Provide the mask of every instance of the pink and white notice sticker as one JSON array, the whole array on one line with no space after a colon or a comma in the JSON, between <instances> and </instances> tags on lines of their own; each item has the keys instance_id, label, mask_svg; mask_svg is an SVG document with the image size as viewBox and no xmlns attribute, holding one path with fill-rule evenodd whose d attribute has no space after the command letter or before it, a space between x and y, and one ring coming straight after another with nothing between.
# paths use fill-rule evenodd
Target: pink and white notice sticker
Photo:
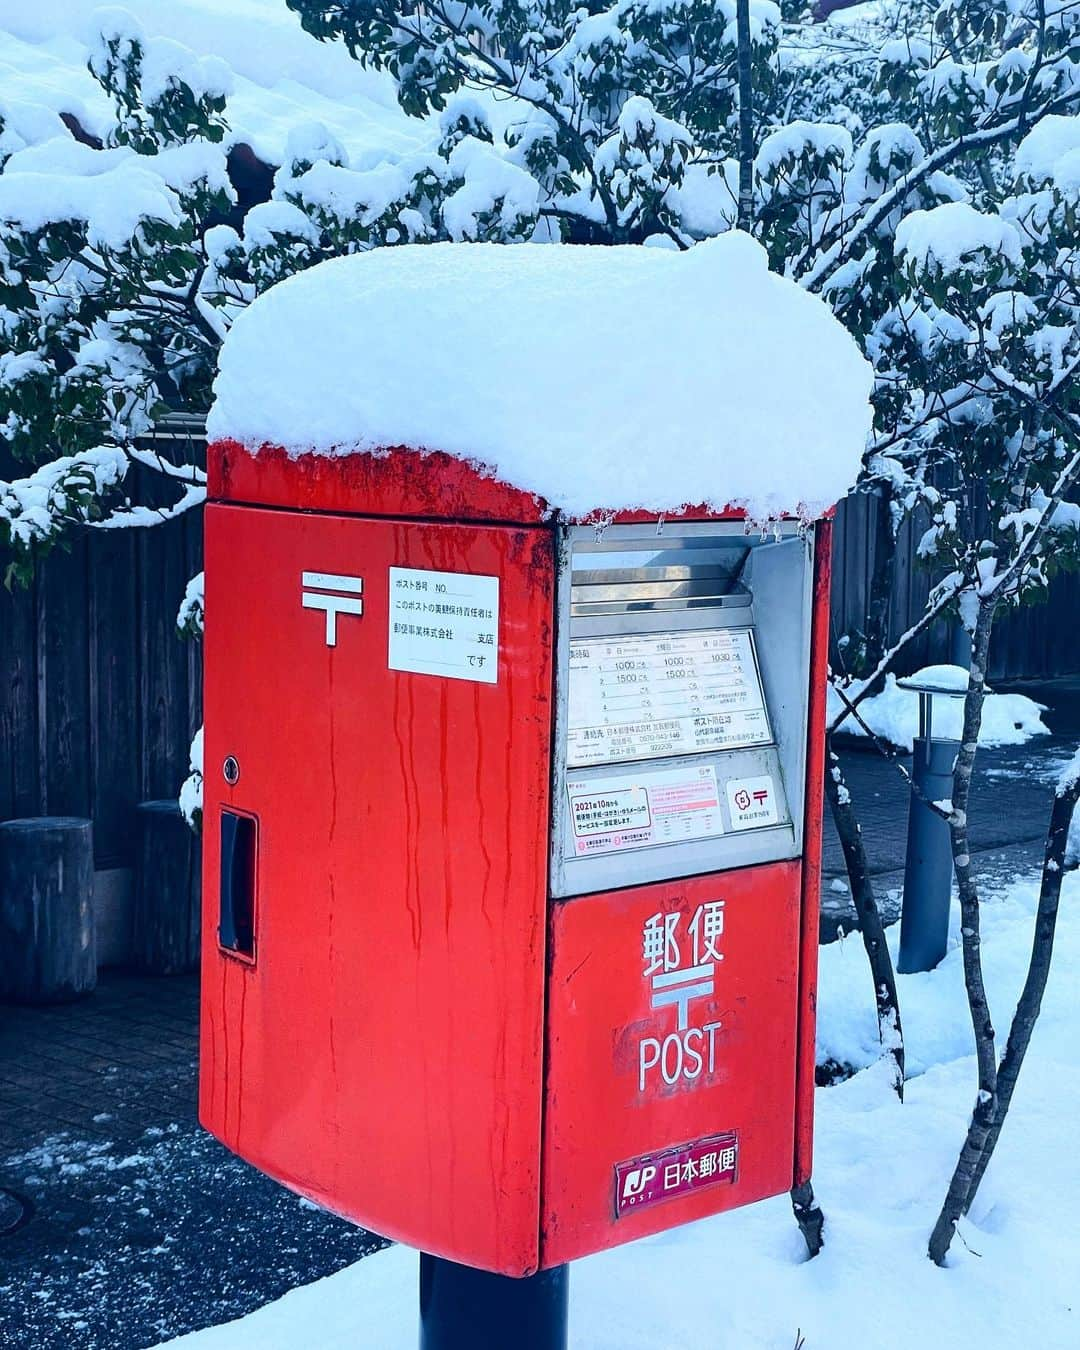
<instances>
[{"instance_id":1,"label":"pink and white notice sticker","mask_svg":"<svg viewBox=\"0 0 1080 1350\"><path fill-rule=\"evenodd\" d=\"M689 841L723 834L723 827L716 773L712 765L684 766L663 770L644 764L615 777L587 778L567 782L575 852L578 856Z\"/></svg>"}]
</instances>

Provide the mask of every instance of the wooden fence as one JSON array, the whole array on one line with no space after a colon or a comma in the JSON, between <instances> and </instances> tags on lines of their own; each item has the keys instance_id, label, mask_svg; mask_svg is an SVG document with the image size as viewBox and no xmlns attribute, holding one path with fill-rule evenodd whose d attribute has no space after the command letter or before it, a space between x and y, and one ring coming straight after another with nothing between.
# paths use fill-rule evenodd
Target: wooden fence
<instances>
[{"instance_id":1,"label":"wooden fence","mask_svg":"<svg viewBox=\"0 0 1080 1350\"><path fill-rule=\"evenodd\" d=\"M201 512L191 513L149 529L89 530L66 553L54 552L40 565L29 589L0 590L0 819L41 814L90 816L93 820L97 868L130 867L134 849L134 807L141 800L174 796L186 772L191 737L201 718L201 648L178 637L174 621L188 578L201 569Z\"/></svg>"},{"instance_id":2,"label":"wooden fence","mask_svg":"<svg viewBox=\"0 0 1080 1350\"><path fill-rule=\"evenodd\" d=\"M1051 582L1046 602L998 616L991 642L989 681L1040 679L1080 672L1080 575L1060 575ZM834 664L839 657L835 643L840 634L858 631L865 626L875 556L877 513L882 508L876 498L859 495L848 499L839 505L835 524L831 613ZM898 537L894 584L890 596L888 632L894 641L916 623L924 611L933 576L917 560L915 550L927 523L916 514L905 522ZM907 647L897 668L899 674L950 660L953 635L950 622L936 623Z\"/></svg>"},{"instance_id":3,"label":"wooden fence","mask_svg":"<svg viewBox=\"0 0 1080 1350\"><path fill-rule=\"evenodd\" d=\"M75 814L94 818L97 868L130 867L133 855L133 809L139 800L174 795L186 772L190 738L199 721L201 691L200 646L177 637L174 620L187 579L201 567L200 512L153 528L87 532L67 553L54 553L40 568L29 590L0 591L0 819L39 814ZM1001 621L994 642L992 679L1044 676L1080 671L1080 585L1074 577L1054 582L1050 602ZM860 497L841 506L836 528L833 634L863 626L873 559L875 502ZM921 614L930 578L913 564L913 530L902 533L890 619L892 632L901 633ZM940 623L907 654L904 669L949 658L949 632Z\"/></svg>"}]
</instances>

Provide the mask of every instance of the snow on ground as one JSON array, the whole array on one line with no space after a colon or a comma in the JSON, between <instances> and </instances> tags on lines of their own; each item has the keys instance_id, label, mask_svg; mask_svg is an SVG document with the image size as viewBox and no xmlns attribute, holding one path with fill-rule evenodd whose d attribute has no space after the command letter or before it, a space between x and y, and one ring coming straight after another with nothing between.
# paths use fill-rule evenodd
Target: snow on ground
<instances>
[{"instance_id":1,"label":"snow on ground","mask_svg":"<svg viewBox=\"0 0 1080 1350\"><path fill-rule=\"evenodd\" d=\"M1080 1236L1074 1219L1080 1196L1080 1157L1074 1145L1080 1086L1074 1039L1080 1005L1080 876L1066 879L1053 971L1043 1009L998 1152L944 1271L930 1264L924 1249L964 1132L975 1088L975 1071L955 919L950 951L936 972L899 977L909 1064L906 1104L896 1101L876 1060L874 1013L866 961L857 936L821 950L819 1054L867 1067L846 1082L818 1090L815 1187L827 1215L825 1251L809 1263L785 1196L575 1263L571 1278L571 1345L578 1350L791 1350L800 1331L807 1350L904 1350L941 1345L997 1350L1073 1350L1080 1341ZM172 1350L403 1350L416 1347L417 1257L400 1246L381 1252L231 1324L170 1341ZM1020 880L985 902L983 955L995 1024L1003 1038L1024 976L1038 882Z\"/></svg>"},{"instance_id":2,"label":"snow on ground","mask_svg":"<svg viewBox=\"0 0 1080 1350\"><path fill-rule=\"evenodd\" d=\"M150 1054L138 1043L152 1034L136 1024L133 1040L124 1043L124 1054L142 1056L143 1067L109 1074L106 1101L118 1109L95 1115L93 1139L66 1131L49 1135L28 1150L0 1156L0 1178L34 1204L35 1222L0 1247L0 1346L5 1350L132 1350L191 1326L195 1317L237 1318L266 1299L362 1257L383 1244L364 1231L330 1217L253 1170L196 1127L186 1107L182 1124L169 1120L170 1060L156 1059L157 1068L145 1067ZM147 1114L162 1121L133 1137L128 1132L132 1118ZM47 1096L49 1115L65 1108ZM86 1088L93 1096L101 1093L101 1083Z\"/></svg>"},{"instance_id":3,"label":"snow on ground","mask_svg":"<svg viewBox=\"0 0 1080 1350\"><path fill-rule=\"evenodd\" d=\"M233 75L226 116L231 130L226 143L244 142L267 163L280 164L288 135L298 124L319 120L335 134L355 160L409 152L438 133L401 113L390 77L361 68L341 44L321 43L301 31L299 18L280 0L124 0L121 5L103 6L99 0L0 0L0 98L3 114L23 140L34 143L64 131L56 122L56 113L70 113L91 133L102 137L111 126L111 105L86 68L100 23L95 12L125 10L139 22L149 37L177 41L198 55L221 58Z\"/></svg>"},{"instance_id":4,"label":"snow on ground","mask_svg":"<svg viewBox=\"0 0 1080 1350\"><path fill-rule=\"evenodd\" d=\"M238 317L223 347L208 433L256 448L269 442L293 452L348 453L399 445L460 455L576 517L596 510L639 507L660 511L698 504L747 504L756 517L797 511L812 516L841 497L857 474L870 425L871 368L825 304L767 268L766 253L747 236L733 232L680 253L661 249L438 244L384 249L322 263L271 288Z\"/></svg>"},{"instance_id":5,"label":"snow on ground","mask_svg":"<svg viewBox=\"0 0 1080 1350\"><path fill-rule=\"evenodd\" d=\"M979 744L988 747L1022 744L1037 736L1050 734L1041 717L1046 707L1021 694L990 692L985 699ZM858 714L874 734L890 744L910 752L918 729L918 695L912 690L901 688L896 676L888 674L880 694L865 699L857 705ZM938 696L934 698L932 731L935 736L959 740L962 729L963 699ZM961 694L967 687L967 670L957 666L936 666L926 668L909 679L922 677L943 687L953 687ZM845 704L831 685L828 691L828 717L830 724L842 714ZM844 734L865 737L868 733L850 713L839 726ZM856 680L843 691L852 701L864 685Z\"/></svg>"}]
</instances>

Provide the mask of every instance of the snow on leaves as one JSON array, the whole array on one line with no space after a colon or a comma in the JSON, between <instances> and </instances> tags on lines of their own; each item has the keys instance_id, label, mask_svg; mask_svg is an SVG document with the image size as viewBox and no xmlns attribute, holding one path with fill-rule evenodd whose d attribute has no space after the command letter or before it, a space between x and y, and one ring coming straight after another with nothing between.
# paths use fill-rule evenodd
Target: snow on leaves
<instances>
[{"instance_id":1,"label":"snow on leaves","mask_svg":"<svg viewBox=\"0 0 1080 1350\"><path fill-rule=\"evenodd\" d=\"M735 0L623 0L577 9L559 0L435 0L284 0L315 39L342 44L363 64L393 74L403 110L429 119L414 148L353 156L317 122L296 126L268 189L238 201L226 156L230 72L219 60L148 32L124 10L99 11L87 63L115 106L112 127L81 137L46 109L0 105L0 324L6 358L0 382L0 435L29 467L111 442L124 448L145 432L163 404L205 411L220 343L237 313L265 288L326 258L385 245L442 240L644 242L680 247L733 227L738 189ZM925 556L971 576L978 552L1016 538L1013 526L959 556L967 513L961 500L977 477L999 475L991 520L1021 519L1052 486L1076 439L1077 239L1080 235L1080 5L1071 0L883 0L824 26L801 18L784 26L776 4L754 0L750 13L756 129L754 228L777 268L824 295L861 342L877 371L875 441L869 448L864 485L886 497L895 526L916 506L930 511ZM1019 500L1002 495L1020 454L1039 460ZM123 508L117 524L157 518ZM176 507L199 499L187 481ZM959 486L942 488L942 463Z\"/></svg>"},{"instance_id":2,"label":"snow on leaves","mask_svg":"<svg viewBox=\"0 0 1080 1350\"><path fill-rule=\"evenodd\" d=\"M492 144L492 156L512 160L534 177L538 185L538 209L552 222L553 237L591 242L639 242L651 234L680 228L676 190L692 148L713 158L730 148L735 123L735 0L621 0L607 9L575 10L557 0L528 0L512 3L414 5L408 0L363 0L363 4L288 0L310 33L324 40L341 39L358 58L396 76L402 108L417 115L449 107L462 90L496 94L514 103L506 128L495 137L486 125L480 138ZM753 0L751 38L756 81L762 90L773 86L780 31L780 8L766 0ZM504 205L485 217L504 226L504 238L523 237L523 216L508 215ZM475 156L484 181L500 186L490 157ZM469 181L469 196L481 189Z\"/></svg>"},{"instance_id":3,"label":"snow on leaves","mask_svg":"<svg viewBox=\"0 0 1080 1350\"><path fill-rule=\"evenodd\" d=\"M913 212L901 221L895 234L895 248L901 264L930 291L939 280L946 279L953 284L978 283L995 286L1008 278L1021 262L1021 240L1015 228L999 216L978 211L966 202L953 202Z\"/></svg>"},{"instance_id":4,"label":"snow on leaves","mask_svg":"<svg viewBox=\"0 0 1080 1350\"><path fill-rule=\"evenodd\" d=\"M232 84L230 69L217 57L199 57L180 44L158 36L148 40L140 24L123 8L98 11L99 38L89 54L89 70L117 103L118 117L110 139L115 145L128 145L145 155L165 145L182 142L195 135L214 143L222 141L225 124L221 116Z\"/></svg>"},{"instance_id":5,"label":"snow on leaves","mask_svg":"<svg viewBox=\"0 0 1080 1350\"><path fill-rule=\"evenodd\" d=\"M205 267L204 229L232 209L236 200L221 142L229 71L215 58L202 58L164 39L148 38L128 13L111 9L98 14L101 36L89 53L89 68L113 101L116 119L104 145L85 134L78 139L64 122L44 126L42 140L10 149L0 174L0 322L5 340L0 365L0 431L15 461L41 466L24 478L1 484L8 547L16 562L8 577L28 575L31 561L75 523L120 523L156 522L170 511L140 514L115 490L126 474L132 442L147 431L166 397L198 404L206 400L220 336L203 283L216 275ZM201 493L186 475L177 509L201 500Z\"/></svg>"},{"instance_id":6,"label":"snow on leaves","mask_svg":"<svg viewBox=\"0 0 1080 1350\"><path fill-rule=\"evenodd\" d=\"M0 483L0 543L6 543L14 555L5 577L6 584L27 576L34 553L49 541L58 528L70 522L91 520L100 510L100 500L107 490L115 488L123 481L128 469L128 459L118 448L105 446L54 459L25 478Z\"/></svg>"}]
</instances>

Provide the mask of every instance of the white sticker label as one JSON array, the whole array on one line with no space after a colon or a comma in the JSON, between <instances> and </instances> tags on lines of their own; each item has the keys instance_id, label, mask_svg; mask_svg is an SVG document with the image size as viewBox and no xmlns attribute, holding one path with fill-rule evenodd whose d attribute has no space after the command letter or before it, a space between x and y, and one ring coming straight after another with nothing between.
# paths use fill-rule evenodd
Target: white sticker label
<instances>
[{"instance_id":1,"label":"white sticker label","mask_svg":"<svg viewBox=\"0 0 1080 1350\"><path fill-rule=\"evenodd\" d=\"M572 639L570 646L567 763L572 767L767 744L771 737L751 629L708 629L694 632Z\"/></svg>"},{"instance_id":2,"label":"white sticker label","mask_svg":"<svg viewBox=\"0 0 1080 1350\"><path fill-rule=\"evenodd\" d=\"M715 769L711 765L660 770L643 769L632 775L567 783L573 838L573 853L578 856L684 842L723 834L723 828Z\"/></svg>"},{"instance_id":3,"label":"white sticker label","mask_svg":"<svg viewBox=\"0 0 1080 1350\"><path fill-rule=\"evenodd\" d=\"M497 683L498 657L499 577L393 567L389 568L389 669L493 684Z\"/></svg>"},{"instance_id":4,"label":"white sticker label","mask_svg":"<svg viewBox=\"0 0 1080 1350\"><path fill-rule=\"evenodd\" d=\"M732 829L737 831L756 828L777 823L779 819L777 796L772 776L764 776L727 780L726 790Z\"/></svg>"}]
</instances>

